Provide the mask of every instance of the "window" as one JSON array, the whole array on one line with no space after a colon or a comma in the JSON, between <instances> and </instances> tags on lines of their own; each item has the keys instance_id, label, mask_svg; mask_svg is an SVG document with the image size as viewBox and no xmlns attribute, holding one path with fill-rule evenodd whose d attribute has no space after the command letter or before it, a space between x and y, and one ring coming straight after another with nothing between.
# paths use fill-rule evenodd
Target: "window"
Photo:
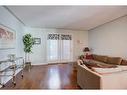
<instances>
[{"instance_id":1,"label":"window","mask_svg":"<svg viewBox=\"0 0 127 95\"><path fill-rule=\"evenodd\" d=\"M71 61L72 59L72 35L62 34L49 34L48 37L48 50L47 48L48 52L48 56L47 54L48 62L62 62Z\"/></svg>"}]
</instances>

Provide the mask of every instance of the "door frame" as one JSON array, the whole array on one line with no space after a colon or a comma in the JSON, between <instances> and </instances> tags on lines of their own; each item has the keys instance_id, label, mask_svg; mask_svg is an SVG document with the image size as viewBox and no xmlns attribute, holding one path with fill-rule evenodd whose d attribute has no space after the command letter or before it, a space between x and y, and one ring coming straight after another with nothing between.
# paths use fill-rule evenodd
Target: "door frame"
<instances>
[{"instance_id":1,"label":"door frame","mask_svg":"<svg viewBox=\"0 0 127 95\"><path fill-rule=\"evenodd\" d=\"M74 38L73 40L73 34L71 33L56 33L52 32L54 33L48 33L47 35L48 37L48 34L60 34L61 35L62 34L67 35L71 35L72 38L71 43L71 52L70 50L71 54L71 59L69 60L62 60L61 55L62 55L61 52L59 53L59 48L58 50L58 54L59 57L58 58L60 59L56 60L52 60L54 61L50 60L49 60L48 56L49 52L49 42L47 38L47 47L46 45L47 49L47 53L46 51L47 55L46 53L47 63L53 63L51 64L56 63L60 63L73 62L73 42ZM59 45L61 42L61 40L58 40L58 49L60 46L60 50L62 48L61 45ZM60 54L60 57L59 55Z\"/></svg>"}]
</instances>

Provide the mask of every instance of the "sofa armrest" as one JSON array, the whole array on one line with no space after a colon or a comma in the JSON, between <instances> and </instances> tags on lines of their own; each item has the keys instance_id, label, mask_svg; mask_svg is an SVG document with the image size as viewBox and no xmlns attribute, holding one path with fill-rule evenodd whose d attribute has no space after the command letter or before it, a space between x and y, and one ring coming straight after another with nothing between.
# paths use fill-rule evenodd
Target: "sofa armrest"
<instances>
[{"instance_id":1,"label":"sofa armrest","mask_svg":"<svg viewBox=\"0 0 127 95\"><path fill-rule=\"evenodd\" d=\"M101 77L100 77L98 73L97 75L97 73L92 71L84 65L80 65L78 62L77 69L77 81L78 85L82 88L89 89L100 89L101 85L100 83L101 81L100 82Z\"/></svg>"}]
</instances>

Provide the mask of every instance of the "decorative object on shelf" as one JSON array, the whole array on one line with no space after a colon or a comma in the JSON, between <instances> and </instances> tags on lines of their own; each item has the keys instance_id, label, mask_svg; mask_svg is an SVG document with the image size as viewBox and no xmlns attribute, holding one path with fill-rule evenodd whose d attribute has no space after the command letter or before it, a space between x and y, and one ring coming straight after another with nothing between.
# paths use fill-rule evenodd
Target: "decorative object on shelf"
<instances>
[{"instance_id":1,"label":"decorative object on shelf","mask_svg":"<svg viewBox=\"0 0 127 95\"><path fill-rule=\"evenodd\" d=\"M16 57L15 54L9 54L8 56L10 61L14 61Z\"/></svg>"},{"instance_id":2,"label":"decorative object on shelf","mask_svg":"<svg viewBox=\"0 0 127 95\"><path fill-rule=\"evenodd\" d=\"M23 36L24 49L25 55L25 63L27 64L31 64L29 56L30 53L32 53L32 48L34 44L34 39L31 34L27 34Z\"/></svg>"},{"instance_id":3,"label":"decorative object on shelf","mask_svg":"<svg viewBox=\"0 0 127 95\"><path fill-rule=\"evenodd\" d=\"M16 32L13 30L5 26L0 24L0 49L11 49L15 48L16 38Z\"/></svg>"},{"instance_id":4,"label":"decorative object on shelf","mask_svg":"<svg viewBox=\"0 0 127 95\"><path fill-rule=\"evenodd\" d=\"M41 44L41 38L34 38L34 44Z\"/></svg>"}]
</instances>

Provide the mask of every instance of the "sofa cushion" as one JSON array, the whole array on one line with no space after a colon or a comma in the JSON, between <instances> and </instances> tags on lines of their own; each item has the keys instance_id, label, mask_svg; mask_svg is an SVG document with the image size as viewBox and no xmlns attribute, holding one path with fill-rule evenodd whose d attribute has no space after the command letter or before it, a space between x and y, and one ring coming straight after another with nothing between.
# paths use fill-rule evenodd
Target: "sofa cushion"
<instances>
[{"instance_id":1,"label":"sofa cushion","mask_svg":"<svg viewBox=\"0 0 127 95\"><path fill-rule=\"evenodd\" d=\"M119 68L123 71L127 70L127 66L122 65L118 65L118 69Z\"/></svg>"},{"instance_id":2,"label":"sofa cushion","mask_svg":"<svg viewBox=\"0 0 127 95\"><path fill-rule=\"evenodd\" d=\"M95 60L90 60L89 63L93 64L91 63L98 64L104 64L106 63Z\"/></svg>"},{"instance_id":3,"label":"sofa cushion","mask_svg":"<svg viewBox=\"0 0 127 95\"><path fill-rule=\"evenodd\" d=\"M92 70L100 74L107 74L117 72L121 71L121 68L100 68L92 67Z\"/></svg>"},{"instance_id":4,"label":"sofa cushion","mask_svg":"<svg viewBox=\"0 0 127 95\"><path fill-rule=\"evenodd\" d=\"M127 65L127 60L122 60L121 64L119 65Z\"/></svg>"},{"instance_id":5,"label":"sofa cushion","mask_svg":"<svg viewBox=\"0 0 127 95\"><path fill-rule=\"evenodd\" d=\"M120 65L122 60L122 58L118 57L107 57L107 63L116 65Z\"/></svg>"},{"instance_id":6,"label":"sofa cushion","mask_svg":"<svg viewBox=\"0 0 127 95\"><path fill-rule=\"evenodd\" d=\"M89 68L93 67L104 68L113 68L118 67L116 65L108 64L101 62L93 60L89 60L89 62L85 62L86 66L91 67Z\"/></svg>"},{"instance_id":7,"label":"sofa cushion","mask_svg":"<svg viewBox=\"0 0 127 95\"><path fill-rule=\"evenodd\" d=\"M93 54L93 56L94 60L101 61L101 62L105 62L106 64L107 60L107 56L97 55Z\"/></svg>"}]
</instances>

